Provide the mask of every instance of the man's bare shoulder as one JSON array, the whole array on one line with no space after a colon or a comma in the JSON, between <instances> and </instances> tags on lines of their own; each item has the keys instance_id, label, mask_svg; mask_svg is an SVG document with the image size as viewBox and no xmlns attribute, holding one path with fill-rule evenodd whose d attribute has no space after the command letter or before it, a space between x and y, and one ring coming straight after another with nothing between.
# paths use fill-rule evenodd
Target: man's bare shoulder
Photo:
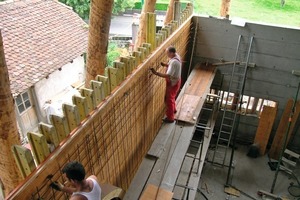
<instances>
[{"instance_id":1,"label":"man's bare shoulder","mask_svg":"<svg viewBox=\"0 0 300 200\"><path fill-rule=\"evenodd\" d=\"M88 200L85 196L78 194L74 194L76 195L72 195L70 199L71 200Z\"/></svg>"},{"instance_id":2,"label":"man's bare shoulder","mask_svg":"<svg viewBox=\"0 0 300 200\"><path fill-rule=\"evenodd\" d=\"M98 179L95 175L92 175L87 178L92 179L93 179L97 181L99 184Z\"/></svg>"}]
</instances>

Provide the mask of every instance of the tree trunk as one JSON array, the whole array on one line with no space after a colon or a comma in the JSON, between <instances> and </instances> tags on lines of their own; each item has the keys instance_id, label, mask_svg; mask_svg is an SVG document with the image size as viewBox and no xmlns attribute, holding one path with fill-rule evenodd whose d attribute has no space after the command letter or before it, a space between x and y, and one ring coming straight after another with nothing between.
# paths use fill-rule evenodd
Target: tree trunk
<instances>
[{"instance_id":1,"label":"tree trunk","mask_svg":"<svg viewBox=\"0 0 300 200\"><path fill-rule=\"evenodd\" d=\"M171 22L174 18L174 8L175 2L179 2L179 0L170 0L169 4L165 18L164 23L164 25L166 25Z\"/></svg>"},{"instance_id":2,"label":"tree trunk","mask_svg":"<svg viewBox=\"0 0 300 200\"><path fill-rule=\"evenodd\" d=\"M229 14L230 2L232 0L222 0L220 11L220 16L222 17L229 18Z\"/></svg>"},{"instance_id":3,"label":"tree trunk","mask_svg":"<svg viewBox=\"0 0 300 200\"><path fill-rule=\"evenodd\" d=\"M107 55L109 32L112 12L114 1L112 0L92 0L90 5L89 34L88 42L87 61L87 65L85 85L89 88L90 86L90 81L94 79L98 75L103 75L107 62Z\"/></svg>"},{"instance_id":4,"label":"tree trunk","mask_svg":"<svg viewBox=\"0 0 300 200\"><path fill-rule=\"evenodd\" d=\"M156 0L146 0L143 7L140 18L139 26L138 37L136 39L135 45L135 49L136 49L141 46L141 44L145 43L146 41L146 31L147 33L146 26L147 28L146 13L149 12L154 12L155 10L155 8Z\"/></svg>"},{"instance_id":5,"label":"tree trunk","mask_svg":"<svg viewBox=\"0 0 300 200\"><path fill-rule=\"evenodd\" d=\"M0 156L0 178L4 185L5 189L5 195L12 191L19 183L22 179L18 168L16 164L11 150L11 146L16 144L20 144L19 136L17 127L15 109L14 104L14 100L11 93L10 86L8 71L5 60L4 50L1 32L0 30L0 149L1 147Z\"/></svg>"}]
</instances>

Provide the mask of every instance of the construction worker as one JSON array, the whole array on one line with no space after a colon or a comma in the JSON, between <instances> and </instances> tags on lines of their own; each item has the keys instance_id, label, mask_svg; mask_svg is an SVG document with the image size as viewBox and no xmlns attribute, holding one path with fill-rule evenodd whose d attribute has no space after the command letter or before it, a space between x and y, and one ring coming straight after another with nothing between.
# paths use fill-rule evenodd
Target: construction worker
<instances>
[{"instance_id":1,"label":"construction worker","mask_svg":"<svg viewBox=\"0 0 300 200\"><path fill-rule=\"evenodd\" d=\"M70 200L100 200L101 198L101 189L96 176L92 175L85 179L85 170L82 164L76 161L72 161L72 162L67 163L64 167L62 171L65 177L70 185L70 187L67 187L58 182L53 182L49 185L55 189L61 191L71 194Z\"/></svg>"},{"instance_id":2,"label":"construction worker","mask_svg":"<svg viewBox=\"0 0 300 200\"><path fill-rule=\"evenodd\" d=\"M167 69L166 73L162 73L158 72L153 68L149 69L153 72L152 73L158 76L166 79L166 84L165 103L167 108L166 111L166 116L167 117L162 120L166 123L173 123L176 111L175 99L181 85L181 61L180 56L176 53L176 49L174 47L170 47L165 50L169 59L170 59L168 63L161 63L162 66L167 67Z\"/></svg>"}]
</instances>

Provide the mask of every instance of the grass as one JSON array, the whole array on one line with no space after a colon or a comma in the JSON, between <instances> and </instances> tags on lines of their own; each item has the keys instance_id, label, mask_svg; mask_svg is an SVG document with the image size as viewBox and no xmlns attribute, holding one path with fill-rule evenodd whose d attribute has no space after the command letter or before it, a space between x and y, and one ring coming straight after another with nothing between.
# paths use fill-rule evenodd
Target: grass
<instances>
[{"instance_id":1,"label":"grass","mask_svg":"<svg viewBox=\"0 0 300 200\"><path fill-rule=\"evenodd\" d=\"M300 0L285 0L285 4L282 8L281 4L281 0L231 0L230 17L238 17L253 21L267 23L292 26L300 27ZM205 14L213 16L219 16L219 9L221 4L221 0L194 0L195 9L195 13L200 14ZM170 0L157 0L157 2L168 3Z\"/></svg>"}]
</instances>

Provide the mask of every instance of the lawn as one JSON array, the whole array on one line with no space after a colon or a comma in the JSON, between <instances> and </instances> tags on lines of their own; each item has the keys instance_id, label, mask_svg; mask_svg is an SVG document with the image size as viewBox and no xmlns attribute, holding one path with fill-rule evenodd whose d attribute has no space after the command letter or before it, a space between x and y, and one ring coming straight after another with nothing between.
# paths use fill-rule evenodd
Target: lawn
<instances>
[{"instance_id":1,"label":"lawn","mask_svg":"<svg viewBox=\"0 0 300 200\"><path fill-rule=\"evenodd\" d=\"M267 23L294 26L300 27L300 0L285 0L285 4L282 8L281 4L281 0L231 0L230 17L239 17L247 19L253 21ZM200 14L205 14L213 16L219 16L219 9L221 4L221 0L194 0L195 8L195 13ZM160 2L168 3L170 0L157 0Z\"/></svg>"}]
</instances>

